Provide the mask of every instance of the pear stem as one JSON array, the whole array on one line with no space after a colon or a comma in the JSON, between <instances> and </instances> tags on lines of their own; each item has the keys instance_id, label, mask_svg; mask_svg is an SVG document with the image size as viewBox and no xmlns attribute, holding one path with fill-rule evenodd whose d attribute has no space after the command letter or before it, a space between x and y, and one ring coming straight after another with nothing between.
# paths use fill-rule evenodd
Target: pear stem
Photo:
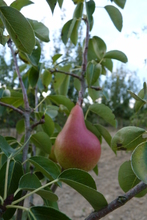
<instances>
[{"instance_id":1,"label":"pear stem","mask_svg":"<svg viewBox=\"0 0 147 220\"><path fill-rule=\"evenodd\" d=\"M82 69L81 74L81 88L79 92L78 98L78 102L77 103L81 106L82 106L84 94L85 94L86 86L85 80L85 76L87 64L87 54L88 50L89 38L89 34L90 28L89 23L87 19L85 19L86 26L86 30L85 45L83 55Z\"/></svg>"}]
</instances>

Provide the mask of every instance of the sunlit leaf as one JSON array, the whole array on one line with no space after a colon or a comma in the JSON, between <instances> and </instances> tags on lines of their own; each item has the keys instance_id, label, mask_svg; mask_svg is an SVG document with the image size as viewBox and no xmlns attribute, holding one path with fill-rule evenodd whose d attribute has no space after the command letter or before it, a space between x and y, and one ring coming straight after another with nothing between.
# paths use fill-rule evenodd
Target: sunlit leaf
<instances>
[{"instance_id":1,"label":"sunlit leaf","mask_svg":"<svg viewBox=\"0 0 147 220\"><path fill-rule=\"evenodd\" d=\"M117 29L119 31L123 30L122 29L123 23L122 19L122 15L120 11L115 7L111 5L108 5L104 7L109 15L114 25Z\"/></svg>"},{"instance_id":2,"label":"sunlit leaf","mask_svg":"<svg viewBox=\"0 0 147 220\"><path fill-rule=\"evenodd\" d=\"M101 60L103 58L107 48L106 49L106 45L105 42L99 37L95 36L92 38L92 42L95 53L98 59Z\"/></svg>"},{"instance_id":3,"label":"sunlit leaf","mask_svg":"<svg viewBox=\"0 0 147 220\"><path fill-rule=\"evenodd\" d=\"M26 53L30 54L32 51L34 47L35 43L35 39L33 30L30 24L24 16L17 10L11 7L6 6L2 6L1 8L0 6L0 17L6 28L10 36L18 48L19 49Z\"/></svg>"}]
</instances>

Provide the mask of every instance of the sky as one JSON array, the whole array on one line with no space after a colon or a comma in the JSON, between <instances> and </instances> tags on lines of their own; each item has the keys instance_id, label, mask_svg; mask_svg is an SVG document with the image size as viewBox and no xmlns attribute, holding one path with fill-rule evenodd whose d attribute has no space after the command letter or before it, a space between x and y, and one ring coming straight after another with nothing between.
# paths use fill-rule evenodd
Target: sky
<instances>
[{"instance_id":1,"label":"sky","mask_svg":"<svg viewBox=\"0 0 147 220\"><path fill-rule=\"evenodd\" d=\"M90 35L92 36L96 35L102 38L105 42L107 46L107 51L112 50L120 50L126 54L128 58L128 62L125 66L127 70L136 71L141 83L142 83L147 74L147 64L145 64L145 59L147 59L147 31L143 31L144 26L147 26L147 16L146 12L147 8L147 0L140 0L142 1L135 0L131 1L127 0L124 10L119 9L123 16L123 27L120 33L114 26L109 16L103 6L110 4L110 0L96 0L96 9L94 13L94 27ZM46 0L35 0L32 2L36 3L22 9L21 13L22 12L26 17L40 21L41 21L49 28L50 34L51 43L46 44L46 57L50 56L51 44L52 38L52 34L60 29L66 21L70 20L72 17L75 5L73 4L72 0L64 0L63 7L65 11L66 16L64 22L60 20L63 13L57 5L55 9L53 16ZM115 62L114 65L115 68L119 67L122 64L119 62ZM10 0L4 0L8 5L14 1Z\"/></svg>"}]
</instances>

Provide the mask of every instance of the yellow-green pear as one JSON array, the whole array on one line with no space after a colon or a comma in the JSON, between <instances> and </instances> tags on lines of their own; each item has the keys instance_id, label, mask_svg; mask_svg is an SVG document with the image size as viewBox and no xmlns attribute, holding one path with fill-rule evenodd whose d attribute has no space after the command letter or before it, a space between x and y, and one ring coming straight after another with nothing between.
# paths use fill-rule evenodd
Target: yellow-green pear
<instances>
[{"instance_id":1,"label":"yellow-green pear","mask_svg":"<svg viewBox=\"0 0 147 220\"><path fill-rule=\"evenodd\" d=\"M62 130L58 135L55 142L54 147L54 151L56 159L63 169L72 168L77 168L82 169L86 171L89 171L93 169L96 165L99 160L101 153L101 146L99 141L97 137L91 132L87 129L85 124L84 119L83 111L79 104L76 104L71 111L69 116Z\"/></svg>"}]
</instances>

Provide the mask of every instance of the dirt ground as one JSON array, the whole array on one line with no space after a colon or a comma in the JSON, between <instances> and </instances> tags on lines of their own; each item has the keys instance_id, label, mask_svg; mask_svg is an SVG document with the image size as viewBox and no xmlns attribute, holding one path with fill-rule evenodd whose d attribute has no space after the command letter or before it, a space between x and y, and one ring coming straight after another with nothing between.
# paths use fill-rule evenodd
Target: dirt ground
<instances>
[{"instance_id":1,"label":"dirt ground","mask_svg":"<svg viewBox=\"0 0 147 220\"><path fill-rule=\"evenodd\" d=\"M117 156L114 154L107 144L103 140L102 149L102 153L101 158L98 164L99 170L99 174L97 177L93 172L89 172L95 180L97 186L97 190L103 194L109 203L116 198L121 195L123 195L123 191L120 189L118 181L118 171L121 164L130 158L130 154L123 152L119 152ZM85 199L79 194L66 185L63 185L62 189L58 188L56 192L59 198L59 206L60 210L69 216L73 220L83 220L94 210ZM147 196L138 199L134 198L130 201L120 208L114 211L108 215L102 218L102 220L147 220ZM112 137L117 131L111 131Z\"/></svg>"}]
</instances>

